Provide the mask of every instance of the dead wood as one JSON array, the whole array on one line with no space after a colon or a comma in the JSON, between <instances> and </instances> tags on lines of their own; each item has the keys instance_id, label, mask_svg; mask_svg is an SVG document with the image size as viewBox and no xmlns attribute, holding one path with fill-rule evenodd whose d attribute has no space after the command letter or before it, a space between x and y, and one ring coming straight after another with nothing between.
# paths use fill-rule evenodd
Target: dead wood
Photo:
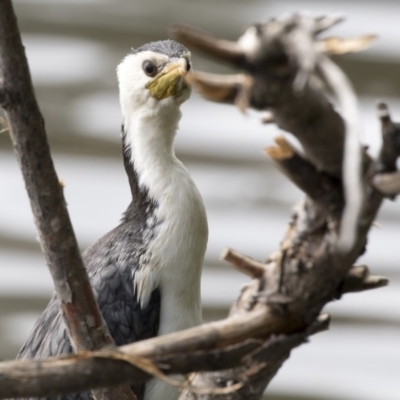
<instances>
[{"instance_id":1,"label":"dead wood","mask_svg":"<svg viewBox=\"0 0 400 400\"><path fill-rule=\"evenodd\" d=\"M174 35L190 47L199 48L223 62L227 62L243 70L243 74L223 79L203 73L192 73L190 80L208 98L247 107L270 110L278 126L295 135L302 144L303 154L297 151L280 138L277 147L266 150L286 176L305 192L306 198L295 207L289 225L278 250L262 263L230 249L223 257L254 279L243 290L231 309L229 319L122 347L117 350L137 363L130 363L103 351L50 360L0 363L0 397L42 395L59 392L75 392L94 387L147 380L152 369L167 374L196 372L190 379L191 387L185 387L180 399L224 400L259 399L266 387L294 348L305 342L311 334L327 329L329 317L320 313L326 303L348 293L387 285L387 278L370 275L366 266L354 266L357 259L365 250L368 232L385 196L372 185L377 173L393 171L393 164L400 152L390 153L399 139L398 133L386 135L386 144L376 162L363 153L358 166L363 192L361 208L356 219L354 238L344 251L338 245L343 213L349 199L343 189L343 163L345 148L345 122L328 100L323 89L314 82L320 53L339 52L341 43L323 47L317 35L339 21L333 17L315 18L296 16L250 27L237 42L229 42L188 27L174 26ZM382 119L384 139L388 113ZM48 381L48 388L37 385L43 381ZM347 146L352 151L358 151L356 146Z\"/></svg>"},{"instance_id":2,"label":"dead wood","mask_svg":"<svg viewBox=\"0 0 400 400\"><path fill-rule=\"evenodd\" d=\"M36 101L29 70L16 19L10 0L0 0L0 104L5 109L14 151L21 169L30 201L43 252L52 275L57 295L73 347L77 350L94 350L112 345L113 341L105 324L94 297L85 268L82 261L67 209L61 186L54 168L46 135L43 118ZM119 398L130 399L135 398L130 388L118 390ZM97 396L104 399L113 397L104 397L100 391Z\"/></svg>"},{"instance_id":3,"label":"dead wood","mask_svg":"<svg viewBox=\"0 0 400 400\"><path fill-rule=\"evenodd\" d=\"M246 93L248 106L270 111L278 127L292 133L301 143L304 154L300 154L282 138L277 139L278 146L266 150L276 164L307 196L295 209L288 230L283 239L279 250L267 259L264 277L244 290L231 311L231 315L241 314L256 307L261 303L266 304L272 314L286 319L294 331L306 332L316 319L325 304L345 293L387 285L387 278L370 276L366 267L351 267L365 248L368 231L380 207L383 197L371 186L375 166L364 150L361 158L361 149L357 139L356 100L345 77L330 61L325 53L331 52L318 41L319 25L324 18L313 18L296 15L248 28L236 44L242 51L242 57L224 58L223 52L210 50L211 42L209 35L206 46L198 37L200 32L194 30L196 40L192 42L192 30L187 27L174 26L173 33L177 39L223 62L227 62L244 71L242 80L251 84L241 90L232 85L232 93ZM295 344L287 343L271 366L269 355L257 364L255 377L246 381L236 394L226 395L223 399L258 399ZM319 85L315 84L318 70L322 70L327 81L345 108L345 120L332 106ZM196 375L196 384L216 387L220 381L232 381L232 374L240 377L240 370ZM209 77L204 73L193 73L190 80L208 99L218 101L209 90ZM392 157L393 142L399 137L396 133L390 137L391 146L383 146L377 165L390 166L400 153L397 149ZM216 399L186 391L180 399ZM226 102L236 103L236 98L232 95L222 100ZM350 44L356 48L364 46L365 40ZM218 79L213 75L213 90L217 91ZM350 47L335 41L345 53ZM387 130L382 119L384 137L388 138ZM345 125L349 133L345 135Z\"/></svg>"}]
</instances>

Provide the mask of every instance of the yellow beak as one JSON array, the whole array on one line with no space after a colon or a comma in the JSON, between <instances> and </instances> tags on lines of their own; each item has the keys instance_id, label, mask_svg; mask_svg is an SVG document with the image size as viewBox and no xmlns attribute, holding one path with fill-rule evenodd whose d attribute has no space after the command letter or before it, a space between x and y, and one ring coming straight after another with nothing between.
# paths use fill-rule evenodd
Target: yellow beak
<instances>
[{"instance_id":1,"label":"yellow beak","mask_svg":"<svg viewBox=\"0 0 400 400\"><path fill-rule=\"evenodd\" d=\"M173 96L177 97L181 95L186 86L183 78L187 72L186 60L182 59L174 63L167 65L163 71L159 73L156 77L147 84L146 87L150 92L153 97L160 100Z\"/></svg>"}]
</instances>

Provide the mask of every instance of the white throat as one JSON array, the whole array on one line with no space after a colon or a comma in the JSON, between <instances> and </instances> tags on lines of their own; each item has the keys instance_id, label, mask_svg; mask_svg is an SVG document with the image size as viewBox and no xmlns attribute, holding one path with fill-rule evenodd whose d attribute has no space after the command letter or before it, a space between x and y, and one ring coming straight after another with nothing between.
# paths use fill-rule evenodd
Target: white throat
<instances>
[{"instance_id":1,"label":"white throat","mask_svg":"<svg viewBox=\"0 0 400 400\"><path fill-rule=\"evenodd\" d=\"M177 163L173 146L174 140L181 114L178 108L172 109L169 108L155 112L147 109L129 113L124 119L125 138L126 144L130 149L131 153L131 161L138 175L139 181L139 186L148 190L151 197L157 200L163 187L159 187L163 182L163 177L167 178L171 170Z\"/></svg>"}]
</instances>

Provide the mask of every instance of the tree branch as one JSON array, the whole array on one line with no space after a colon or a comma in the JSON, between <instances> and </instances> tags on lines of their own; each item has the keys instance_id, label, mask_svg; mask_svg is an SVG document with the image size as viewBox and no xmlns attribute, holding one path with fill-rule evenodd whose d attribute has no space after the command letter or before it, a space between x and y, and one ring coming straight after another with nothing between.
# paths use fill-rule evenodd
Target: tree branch
<instances>
[{"instance_id":1,"label":"tree branch","mask_svg":"<svg viewBox=\"0 0 400 400\"><path fill-rule=\"evenodd\" d=\"M11 129L11 137L15 153L23 175L40 239L42 250L46 257L71 341L76 350L93 350L112 345L113 341L104 322L93 294L85 268L82 261L65 202L62 190L54 168L44 127L44 122L35 98L28 66L21 40L14 11L10 0L0 0L0 104L6 111L6 116ZM120 392L121 398L134 399L132 391L127 387Z\"/></svg>"},{"instance_id":2,"label":"tree branch","mask_svg":"<svg viewBox=\"0 0 400 400\"><path fill-rule=\"evenodd\" d=\"M301 190L323 209L328 213L335 214L343 210L344 200L340 180L323 172L318 171L314 165L303 156L294 148L290 144L283 136L278 136L275 140L277 146L272 146L265 149L265 153L270 156L279 169Z\"/></svg>"},{"instance_id":3,"label":"tree branch","mask_svg":"<svg viewBox=\"0 0 400 400\"><path fill-rule=\"evenodd\" d=\"M255 400L260 398L266 387L295 347L306 341L309 335L327 328L329 317L319 314L326 304L344 293L368 289L385 285L388 281L382 277L370 276L367 267L354 267L355 260L365 251L367 236L384 196L370 185L377 169L370 158L364 154L361 169L366 198L357 221L355 239L347 252L339 251L337 244L343 208L342 166L344 147L344 121L330 104L321 89L313 83L313 73L321 46L315 42L317 34L337 21L333 18L311 18L298 15L249 28L238 42L216 41L211 36L190 28L175 26L174 34L185 43L202 49L219 59L241 67L246 73L235 79L224 79L219 91L218 80L214 75L211 83L207 74L191 74L198 86L204 85L210 98L215 94L217 101L245 104L259 109L270 108L279 126L293 133L303 145L304 156L295 151L284 141L278 141L278 148L268 150L274 161L308 196L295 207L287 230L278 249L263 263L229 249L223 257L254 279L242 291L231 309L229 318L188 330L120 347L118 353L108 351L79 355L60 360L0 363L0 398L17 395L47 395L43 388L38 388L36 382L45 380L50 381L51 390L81 391L101 384L98 375L103 379L102 384L143 381L149 378L149 373L159 374L160 369L164 374L197 372L190 381L194 387L186 387L180 399L225 400ZM387 150L384 150L378 161L387 166ZM235 388L221 394L218 388ZM200 372L203 368L208 371L223 368L220 372ZM84 375L76 379L77 368ZM56 383L56 378L63 375L63 382ZM63 385L66 379L71 384L67 387ZM208 392L199 392L199 388L205 388ZM321 184L317 188L312 179ZM113 367L118 372L111 376Z\"/></svg>"},{"instance_id":4,"label":"tree branch","mask_svg":"<svg viewBox=\"0 0 400 400\"><path fill-rule=\"evenodd\" d=\"M251 84L247 92L249 106L262 110L269 109L278 126L296 136L303 148L304 156L300 155L283 140L278 139L278 147L271 148L266 151L290 179L309 196L296 207L287 232L281 243L280 250L267 259L268 278L264 278L264 285L251 284L243 292L230 312L239 314L261 303L268 304L273 314L287 320L297 332L306 332L316 319L324 305L345 291L361 290L386 284L385 278L368 276L365 270L352 270L353 264L365 248L367 234L384 197L370 186L369 179L373 165L370 158L363 152L363 158L351 153L360 151L358 144L354 146L356 135L349 135L352 145L346 147L350 151L345 158L359 160L352 170L366 188L366 198L361 207L357 206L356 218L351 225L355 228L353 238L346 242L346 252L341 251L337 246L343 210L348 204L344 201L342 173L345 137L345 124L343 119L332 107L319 86L314 83L314 77L319 61L323 56L320 44L316 42L321 19L295 15L248 28L237 42L242 48L245 60L238 63L230 58L225 59L222 52L209 51L210 42L205 46L198 40L192 43L192 31L186 27L182 31L175 25L174 36L185 44L207 52L221 62L225 61L245 71ZM287 343L279 358L270 364L268 357L263 359L270 369L266 370L261 366L257 370L257 377L250 379L239 391L241 395L224 397L224 399L258 399L273 375L290 353L291 345ZM222 376L231 377L232 370L215 374L198 374L197 382L208 387L217 386ZM195 82L195 88L207 87L209 81L207 75L194 72L190 80ZM187 392L187 399L200 398L196 394ZM214 91L218 84L215 75L213 81ZM368 171L361 179L360 171ZM201 396L202 400L216 398ZM347 203L353 196L346 196Z\"/></svg>"},{"instance_id":5,"label":"tree branch","mask_svg":"<svg viewBox=\"0 0 400 400\"><path fill-rule=\"evenodd\" d=\"M143 370L144 360L154 364L165 374L187 373L205 370L221 370L243 365L243 358L258 349L265 348L265 341L258 339L246 339L253 337L269 336L273 331L280 332L279 319L270 314L266 306L245 315L232 317L225 320L211 323L195 328L120 347L116 350L86 352L71 356L64 356L46 360L12 361L0 363L0 400L12 397L45 396L83 391L90 388L129 382L136 383L148 380L151 376ZM305 335L314 334L327 329L329 324L329 317L325 314L320 316L310 328L302 333L302 338L295 335L297 344L304 340ZM120 355L126 355L132 362L122 361ZM293 341L292 335L287 335L289 342Z\"/></svg>"}]
</instances>

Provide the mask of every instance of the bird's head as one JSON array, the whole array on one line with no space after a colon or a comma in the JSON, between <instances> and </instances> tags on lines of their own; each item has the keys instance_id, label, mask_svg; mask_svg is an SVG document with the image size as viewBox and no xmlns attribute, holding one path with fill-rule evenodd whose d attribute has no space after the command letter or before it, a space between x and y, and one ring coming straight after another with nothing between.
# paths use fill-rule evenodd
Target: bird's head
<instances>
[{"instance_id":1,"label":"bird's head","mask_svg":"<svg viewBox=\"0 0 400 400\"><path fill-rule=\"evenodd\" d=\"M120 97L122 112L124 116L133 111L146 111L157 112L163 109L170 111L174 108L178 110L180 105L190 97L190 89L184 81L184 77L191 67L191 62L190 53L186 47L172 40L165 40L150 43L142 46L137 49L133 49L131 53L127 55L117 68L117 74L119 83Z\"/></svg>"}]
</instances>

